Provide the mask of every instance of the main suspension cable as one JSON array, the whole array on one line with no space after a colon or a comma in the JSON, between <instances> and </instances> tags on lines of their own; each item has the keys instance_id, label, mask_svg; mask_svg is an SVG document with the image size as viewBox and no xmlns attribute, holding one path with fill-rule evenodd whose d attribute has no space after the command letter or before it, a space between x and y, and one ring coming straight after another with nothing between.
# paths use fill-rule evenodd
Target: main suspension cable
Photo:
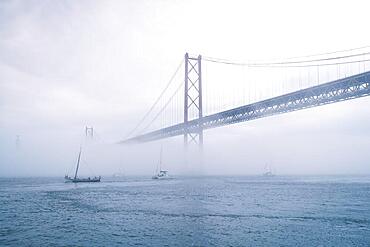
<instances>
[{"instance_id":1,"label":"main suspension cable","mask_svg":"<svg viewBox=\"0 0 370 247\"><path fill-rule=\"evenodd\" d=\"M183 84L184 83L180 83L176 90L174 92L169 99L161 109L152 120L141 132L142 133L146 131L152 124L160 115L167 107L172 100L181 88L182 88Z\"/></svg>"},{"instance_id":2,"label":"main suspension cable","mask_svg":"<svg viewBox=\"0 0 370 247\"><path fill-rule=\"evenodd\" d=\"M363 53L362 53L347 55L333 57L314 59L307 60L287 61L276 62L254 63L248 63L240 62L224 59L211 57L203 56L203 60L211 62L218 63L233 65L252 67L305 67L316 66L331 65L331 63L329 64L321 64L323 63L315 64L307 64L302 66L298 66L294 64L300 64L318 62L330 61L335 60L344 59L361 56L370 55L370 52L365 52ZM340 64L357 62L368 61L366 60L359 60L357 61L352 61L340 62ZM336 63L332 63L333 65L338 64L338 62ZM284 66L279 66L279 65L283 65ZM289 66L292 65L294 66Z\"/></svg>"},{"instance_id":3,"label":"main suspension cable","mask_svg":"<svg viewBox=\"0 0 370 247\"><path fill-rule=\"evenodd\" d=\"M325 55L329 55L339 53L343 53L352 51L365 49L370 48L370 46L363 46L361 47L353 48L341 50L334 51L330 52L320 53L308 55L300 56L290 57L282 59L283 60L287 60L301 58L316 57Z\"/></svg>"},{"instance_id":4,"label":"main suspension cable","mask_svg":"<svg viewBox=\"0 0 370 247\"><path fill-rule=\"evenodd\" d=\"M171 77L169 81L156 100L148 111L141 119L137 125L126 135L125 139L126 139L132 135L141 125L150 114L158 103L162 97L173 81L175 77L180 69L184 61L184 59L182 59L180 63Z\"/></svg>"},{"instance_id":5,"label":"main suspension cable","mask_svg":"<svg viewBox=\"0 0 370 247\"><path fill-rule=\"evenodd\" d=\"M328 66L332 65L349 64L355 63L366 62L370 61L370 59L355 60L349 61L338 62L328 63L306 64L297 64L300 63L304 63L303 61L301 62L296 62L292 63L288 62L278 63L247 63L233 62L229 61L212 59L208 58L204 58L205 61L230 65L232 65L250 67L271 68L287 68L308 67ZM358 54L358 56L363 55L370 55L370 51L369 53L363 54ZM327 59L323 60L316 60L319 61L323 61L328 60L330 59ZM308 61L305 62L308 63ZM339 59L341 58L336 58Z\"/></svg>"}]
</instances>

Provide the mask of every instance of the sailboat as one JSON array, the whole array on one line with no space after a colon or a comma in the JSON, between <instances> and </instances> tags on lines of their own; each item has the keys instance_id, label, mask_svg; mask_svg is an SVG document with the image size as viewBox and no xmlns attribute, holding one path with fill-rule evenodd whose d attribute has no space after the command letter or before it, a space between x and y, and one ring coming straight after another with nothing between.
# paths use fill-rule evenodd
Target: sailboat
<instances>
[{"instance_id":1,"label":"sailboat","mask_svg":"<svg viewBox=\"0 0 370 247\"><path fill-rule=\"evenodd\" d=\"M266 177L270 177L275 176L273 172L272 173L272 169L271 165L266 164L265 166L265 170L266 170L262 175Z\"/></svg>"},{"instance_id":2,"label":"sailboat","mask_svg":"<svg viewBox=\"0 0 370 247\"><path fill-rule=\"evenodd\" d=\"M152 175L152 179L168 179L170 178L168 174L168 171L166 170L162 170L162 148L161 146L160 155L159 163L156 170L156 173L153 177Z\"/></svg>"},{"instance_id":3,"label":"sailboat","mask_svg":"<svg viewBox=\"0 0 370 247\"><path fill-rule=\"evenodd\" d=\"M100 182L101 178L101 176L96 177L96 176L92 178L88 177L89 178L80 178L78 177L78 173L80 162L81 155L82 149L80 146L80 150L79 152L77 164L75 174L73 178L68 176L69 175L65 175L65 182L71 182L75 183L84 182Z\"/></svg>"}]
</instances>

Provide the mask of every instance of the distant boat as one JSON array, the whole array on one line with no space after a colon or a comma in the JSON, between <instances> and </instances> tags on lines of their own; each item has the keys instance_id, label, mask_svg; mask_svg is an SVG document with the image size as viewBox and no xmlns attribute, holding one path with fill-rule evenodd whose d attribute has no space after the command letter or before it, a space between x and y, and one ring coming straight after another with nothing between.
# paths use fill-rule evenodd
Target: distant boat
<instances>
[{"instance_id":1,"label":"distant boat","mask_svg":"<svg viewBox=\"0 0 370 247\"><path fill-rule=\"evenodd\" d=\"M161 146L160 154L160 158L159 163L157 167L156 172L154 176L152 176L152 179L169 179L170 177L167 170L162 170L162 148Z\"/></svg>"},{"instance_id":2,"label":"distant boat","mask_svg":"<svg viewBox=\"0 0 370 247\"><path fill-rule=\"evenodd\" d=\"M111 176L114 178L120 178L125 177L125 174L123 173L115 173Z\"/></svg>"},{"instance_id":3,"label":"distant boat","mask_svg":"<svg viewBox=\"0 0 370 247\"><path fill-rule=\"evenodd\" d=\"M119 171L115 173L112 174L112 177L115 178L121 178L125 177L125 173L124 173L123 169L119 169Z\"/></svg>"},{"instance_id":4,"label":"distant boat","mask_svg":"<svg viewBox=\"0 0 370 247\"><path fill-rule=\"evenodd\" d=\"M157 174L152 177L152 179L167 179L169 178L168 171L164 170L160 170Z\"/></svg>"},{"instance_id":5,"label":"distant boat","mask_svg":"<svg viewBox=\"0 0 370 247\"><path fill-rule=\"evenodd\" d=\"M96 177L96 176L92 178L88 177L89 178L80 178L78 177L78 173L80 162L81 154L82 150L80 146L79 156L78 157L77 165L75 173L75 176L73 178L68 176L69 175L65 175L65 182L71 182L75 183L86 182L100 182L101 178L101 176Z\"/></svg>"},{"instance_id":6,"label":"distant boat","mask_svg":"<svg viewBox=\"0 0 370 247\"><path fill-rule=\"evenodd\" d=\"M272 177L276 175L273 173L271 165L266 164L265 166L265 170L266 170L262 175L266 177Z\"/></svg>"}]
</instances>

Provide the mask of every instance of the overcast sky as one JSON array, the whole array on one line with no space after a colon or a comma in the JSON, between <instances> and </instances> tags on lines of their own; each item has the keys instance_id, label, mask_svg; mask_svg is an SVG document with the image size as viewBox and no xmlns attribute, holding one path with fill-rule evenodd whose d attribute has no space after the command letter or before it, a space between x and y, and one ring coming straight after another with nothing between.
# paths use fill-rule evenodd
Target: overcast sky
<instances>
[{"instance_id":1,"label":"overcast sky","mask_svg":"<svg viewBox=\"0 0 370 247\"><path fill-rule=\"evenodd\" d=\"M278 174L370 174L370 141L370 98L359 99L205 131L204 164L184 166L181 137L165 141L130 147L113 144L125 137L150 107L166 84L186 52L243 61L292 57L346 49L370 45L369 18L367 1L144 1L57 1L37 0L12 1L0 0L0 176L62 176L74 166L80 142L84 144L84 158L94 173L106 175L121 172L128 174L151 174L155 168L161 143L164 148L164 160L170 171L178 175L192 170L202 174L261 174L266 163L271 164ZM85 125L92 125L98 134L94 142L86 144L83 137ZM212 88L212 75L229 76L229 70L212 72L210 68L204 78L205 87ZM238 91L249 79L236 79L231 87ZM217 105L217 98L208 97L207 106ZM225 83L216 87L220 92L231 84ZM19 147L15 148L17 135L19 136ZM224 97L236 98L231 94Z\"/></svg>"}]
</instances>

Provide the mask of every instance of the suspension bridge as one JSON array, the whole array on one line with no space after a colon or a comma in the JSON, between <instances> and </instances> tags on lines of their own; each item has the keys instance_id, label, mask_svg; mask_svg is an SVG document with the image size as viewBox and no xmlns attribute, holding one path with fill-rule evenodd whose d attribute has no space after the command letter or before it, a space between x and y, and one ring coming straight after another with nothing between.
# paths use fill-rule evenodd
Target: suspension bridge
<instances>
[{"instance_id":1,"label":"suspension bridge","mask_svg":"<svg viewBox=\"0 0 370 247\"><path fill-rule=\"evenodd\" d=\"M205 130L280 114L363 97L370 95L370 47L361 47L352 49L277 60L243 62L209 57L193 56L186 54L168 83L152 106L135 127L121 143L143 143L178 136L183 136L184 145L193 142L202 147L203 143L203 131ZM207 75L205 81L203 75L206 66L216 66L213 70L216 75ZM177 85L172 84L180 73L182 67L185 72ZM214 87L218 92L210 92Z\"/></svg>"}]
</instances>

